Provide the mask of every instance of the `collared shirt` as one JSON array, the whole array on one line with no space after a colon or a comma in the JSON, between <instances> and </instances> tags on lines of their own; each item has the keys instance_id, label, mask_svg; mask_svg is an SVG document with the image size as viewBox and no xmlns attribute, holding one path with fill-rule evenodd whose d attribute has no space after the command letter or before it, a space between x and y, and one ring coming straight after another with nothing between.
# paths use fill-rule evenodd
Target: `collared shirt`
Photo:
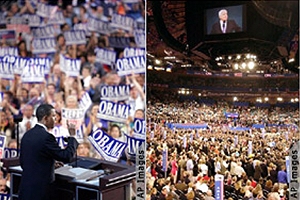
<instances>
[{"instance_id":1,"label":"collared shirt","mask_svg":"<svg viewBox=\"0 0 300 200\"><path fill-rule=\"evenodd\" d=\"M48 130L46 126L45 125L38 122L37 123L36 125L42 126L48 133Z\"/></svg>"},{"instance_id":2,"label":"collared shirt","mask_svg":"<svg viewBox=\"0 0 300 200\"><path fill-rule=\"evenodd\" d=\"M227 22L225 22L221 20L220 23L222 32L225 33L226 31L227 26Z\"/></svg>"}]
</instances>

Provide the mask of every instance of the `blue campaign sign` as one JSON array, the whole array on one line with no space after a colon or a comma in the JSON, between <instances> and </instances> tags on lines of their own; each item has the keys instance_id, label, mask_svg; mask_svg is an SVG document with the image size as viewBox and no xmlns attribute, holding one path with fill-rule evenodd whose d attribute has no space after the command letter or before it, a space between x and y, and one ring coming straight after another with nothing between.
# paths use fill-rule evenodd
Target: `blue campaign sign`
<instances>
[{"instance_id":1,"label":"blue campaign sign","mask_svg":"<svg viewBox=\"0 0 300 200\"><path fill-rule=\"evenodd\" d=\"M224 198L224 176L219 174L216 174L215 177L215 200L223 200Z\"/></svg>"},{"instance_id":2,"label":"blue campaign sign","mask_svg":"<svg viewBox=\"0 0 300 200\"><path fill-rule=\"evenodd\" d=\"M161 167L163 167L163 171L166 172L168 169L167 165L168 161L168 150L166 149L164 149L163 152L162 156L163 156L162 160L163 158L162 162L163 166Z\"/></svg>"},{"instance_id":3,"label":"blue campaign sign","mask_svg":"<svg viewBox=\"0 0 300 200\"><path fill-rule=\"evenodd\" d=\"M10 194L4 194L0 193L0 200L10 200Z\"/></svg>"},{"instance_id":4,"label":"blue campaign sign","mask_svg":"<svg viewBox=\"0 0 300 200\"><path fill-rule=\"evenodd\" d=\"M287 179L288 183L290 183L290 161L289 156L286 156L285 162L286 160L286 165Z\"/></svg>"},{"instance_id":5,"label":"blue campaign sign","mask_svg":"<svg viewBox=\"0 0 300 200\"><path fill-rule=\"evenodd\" d=\"M4 148L5 144L5 142L6 136L0 135L0 148Z\"/></svg>"}]
</instances>

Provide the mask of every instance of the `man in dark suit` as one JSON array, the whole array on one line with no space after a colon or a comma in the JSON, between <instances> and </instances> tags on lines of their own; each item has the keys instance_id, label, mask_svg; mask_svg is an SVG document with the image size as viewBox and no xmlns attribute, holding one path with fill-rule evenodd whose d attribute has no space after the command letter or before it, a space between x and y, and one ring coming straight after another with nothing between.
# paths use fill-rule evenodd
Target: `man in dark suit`
<instances>
[{"instance_id":1,"label":"man in dark suit","mask_svg":"<svg viewBox=\"0 0 300 200\"><path fill-rule=\"evenodd\" d=\"M21 141L20 152L20 161L23 171L20 185L19 200L40 200L51 199L50 195L51 195L52 184L54 180L55 161L60 161L66 163L70 162L74 156L78 145L77 140L73 137L75 134L75 125L71 124L68 124L68 128L70 136L68 139L68 143L66 149L61 149L53 135L46 130L54 128L54 125L56 114L54 107L48 104L42 104L37 108L36 115L38 122L35 127L34 127L24 134Z\"/></svg>"},{"instance_id":2,"label":"man in dark suit","mask_svg":"<svg viewBox=\"0 0 300 200\"><path fill-rule=\"evenodd\" d=\"M242 30L240 26L233 20L228 20L228 14L227 10L223 9L218 12L219 20L219 21L214 24L213 25L211 30L211 34L215 34L230 33L241 32Z\"/></svg>"}]
</instances>

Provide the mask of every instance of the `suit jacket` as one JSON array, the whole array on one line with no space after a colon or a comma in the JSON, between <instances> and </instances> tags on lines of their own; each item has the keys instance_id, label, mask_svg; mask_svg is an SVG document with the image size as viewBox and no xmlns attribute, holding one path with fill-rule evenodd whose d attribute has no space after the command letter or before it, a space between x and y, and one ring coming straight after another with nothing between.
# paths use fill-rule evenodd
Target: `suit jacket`
<instances>
[{"instance_id":1,"label":"suit jacket","mask_svg":"<svg viewBox=\"0 0 300 200\"><path fill-rule=\"evenodd\" d=\"M241 27L239 27L239 25L233 20L228 20L227 23L226 29L226 33L233 33L242 31ZM219 21L214 24L213 25L211 31L210 35L211 34L221 34L223 33L221 27L220 23Z\"/></svg>"},{"instance_id":2,"label":"suit jacket","mask_svg":"<svg viewBox=\"0 0 300 200\"><path fill-rule=\"evenodd\" d=\"M54 136L48 132L41 125L37 125L25 133L21 141L20 150L20 163L23 170L22 175L20 186L19 196L19 200L43 200L48 198L47 190L49 189L50 185L54 180L54 168L55 160L64 162L65 163L70 162L73 157L74 157L78 143L76 139L72 137L69 138L67 147L63 149L59 146Z\"/></svg>"}]
</instances>

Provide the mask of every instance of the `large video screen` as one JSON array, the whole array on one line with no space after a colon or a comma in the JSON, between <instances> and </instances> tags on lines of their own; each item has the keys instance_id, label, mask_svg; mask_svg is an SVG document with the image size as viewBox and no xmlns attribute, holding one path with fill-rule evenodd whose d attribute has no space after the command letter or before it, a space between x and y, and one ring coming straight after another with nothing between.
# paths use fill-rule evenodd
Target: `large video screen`
<instances>
[{"instance_id":1,"label":"large video screen","mask_svg":"<svg viewBox=\"0 0 300 200\"><path fill-rule=\"evenodd\" d=\"M214 8L206 9L204 13L205 14L204 19L204 24L205 24L204 28L205 32L204 35L228 34L234 33L245 32L246 30L246 6L244 5L237 5L235 6L231 6Z\"/></svg>"}]
</instances>

